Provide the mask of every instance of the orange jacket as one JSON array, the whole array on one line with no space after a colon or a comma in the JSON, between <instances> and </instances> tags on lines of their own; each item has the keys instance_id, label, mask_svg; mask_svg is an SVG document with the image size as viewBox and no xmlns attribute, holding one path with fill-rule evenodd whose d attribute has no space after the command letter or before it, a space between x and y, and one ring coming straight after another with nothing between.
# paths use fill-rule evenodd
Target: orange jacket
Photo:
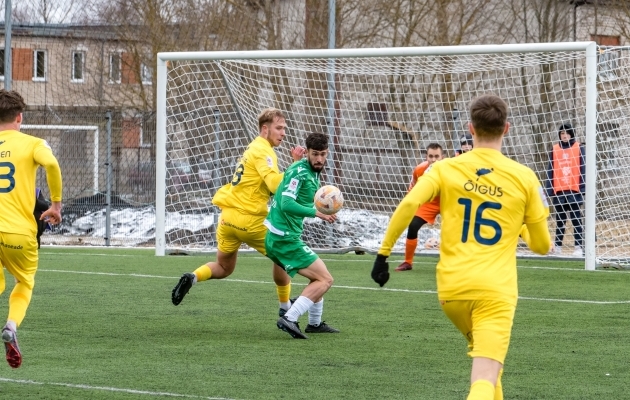
<instances>
[{"instance_id":1,"label":"orange jacket","mask_svg":"<svg viewBox=\"0 0 630 400\"><path fill-rule=\"evenodd\" d=\"M425 161L415 167L413 171L412 178L408 188L408 192L414 187L420 177L426 172L430 165L428 161ZM422 208L426 206L433 208L437 206L439 210L439 205L440 201L439 196L427 203L419 207Z\"/></svg>"},{"instance_id":2,"label":"orange jacket","mask_svg":"<svg viewBox=\"0 0 630 400\"><path fill-rule=\"evenodd\" d=\"M580 192L581 174L581 153L579 143L575 142L572 146L566 149L561 148L558 143L553 146L553 179L552 184L554 193L558 193L564 191Z\"/></svg>"}]
</instances>

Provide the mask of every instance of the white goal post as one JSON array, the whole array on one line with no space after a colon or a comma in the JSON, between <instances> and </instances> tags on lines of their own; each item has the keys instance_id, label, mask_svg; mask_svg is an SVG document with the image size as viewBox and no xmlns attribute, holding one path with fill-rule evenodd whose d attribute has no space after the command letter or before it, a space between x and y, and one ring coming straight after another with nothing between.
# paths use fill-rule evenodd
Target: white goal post
<instances>
[{"instance_id":1,"label":"white goal post","mask_svg":"<svg viewBox=\"0 0 630 400\"><path fill-rule=\"evenodd\" d=\"M93 155L92 170L92 187L91 189L94 195L99 192L99 163L98 159L99 155L99 127L95 125L62 125L46 124L42 125L32 124L22 124L21 129L25 131L35 130L36 131L42 131L46 132L39 137L47 140L53 148L56 144L51 141L51 132L78 131L92 132L93 138L91 143L86 143Z\"/></svg>"},{"instance_id":2,"label":"white goal post","mask_svg":"<svg viewBox=\"0 0 630 400\"><path fill-rule=\"evenodd\" d=\"M586 145L586 184L584 210L585 269L594 270L597 263L630 260L630 250L616 242L621 234L601 225L616 219L630 219L630 210L622 204L630 195L630 183L618 190L625 177L617 174L608 182L597 168L603 163L597 133L601 130L597 112L609 111L622 101L608 102L613 94L598 98L598 83L598 54L606 50L590 42L357 49L157 53L156 219L156 256L164 255L168 249L185 248L211 251L216 245L213 226L174 230L175 220L186 222L187 215L204 214L216 223L216 211L209 202L214 192L231 178L238 157L258 132L256 116L264 107L275 106L287 113L287 143L277 149L281 170L289 164L288 146L302 144L305 133L315 130L326 132L331 136L331 152L323 182L340 186L347 202L334 229L326 229L315 221L306 221L306 242L314 248L377 251L389 216L405 193L413 167L422 160L426 144L439 142L451 157L466 127L468 105L473 98L487 92L497 93L509 103L512 128L504 144L504 154L532 168L543 182L553 144L558 143L558 127L569 121L575 128L577 139ZM630 164L617 167L630 180ZM182 182L180 169L190 168L190 175ZM564 239L565 246L573 247L569 236ZM556 225L550 217L552 238ZM519 247L519 255L532 254Z\"/></svg>"}]
</instances>

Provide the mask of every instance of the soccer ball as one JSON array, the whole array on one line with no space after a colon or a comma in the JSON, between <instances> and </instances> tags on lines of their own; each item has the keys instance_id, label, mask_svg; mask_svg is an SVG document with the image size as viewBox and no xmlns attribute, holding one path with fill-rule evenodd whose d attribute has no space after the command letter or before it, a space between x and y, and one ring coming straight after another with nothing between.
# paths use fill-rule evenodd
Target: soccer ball
<instances>
[{"instance_id":1,"label":"soccer ball","mask_svg":"<svg viewBox=\"0 0 630 400\"><path fill-rule=\"evenodd\" d=\"M341 191L337 187L330 185L326 185L317 190L315 195L314 202L316 209L320 212L324 214L331 215L336 213L342 208L343 204L343 199Z\"/></svg>"},{"instance_id":2,"label":"soccer ball","mask_svg":"<svg viewBox=\"0 0 630 400\"><path fill-rule=\"evenodd\" d=\"M431 237L427 239L424 244L425 249L431 250L435 250L439 249L440 245L440 243L439 239L434 237Z\"/></svg>"}]
</instances>

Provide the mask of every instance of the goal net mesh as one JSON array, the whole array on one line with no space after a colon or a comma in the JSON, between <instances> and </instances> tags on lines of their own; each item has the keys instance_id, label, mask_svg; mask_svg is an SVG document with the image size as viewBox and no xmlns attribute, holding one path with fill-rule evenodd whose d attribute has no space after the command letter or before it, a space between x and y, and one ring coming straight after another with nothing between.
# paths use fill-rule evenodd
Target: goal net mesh
<instances>
[{"instance_id":1,"label":"goal net mesh","mask_svg":"<svg viewBox=\"0 0 630 400\"><path fill-rule=\"evenodd\" d=\"M428 143L440 143L449 158L459 149L460 138L467 132L468 107L472 99L484 93L494 93L506 100L510 108L511 130L504 143L504 154L534 170L545 187L552 148L559 141L558 128L568 122L574 127L576 139L597 154L597 186L596 219L597 257L602 262L623 260L630 255L630 198L630 172L628 88L628 53L624 48L601 48L598 60L597 143L585 143L585 52L549 52L470 55L300 59L266 59L171 61L167 63L166 120L166 248L216 249L215 232L218 210L212 206L211 199L218 188L230 181L238 160L248 144L258 134L257 115L262 109L272 106L283 110L287 116L287 137L277 151L281 171L291 163L290 147L303 143L308 132L322 132L331 134L331 153L321 183L336 185L343 191L345 203L337 222L331 226L317 219L305 221L304 241L314 249L336 251L359 249L375 250L379 248L389 217L407 190L413 168L424 159ZM426 239L439 236L439 218L435 225L422 227L417 252L423 251ZM568 221L563 246L564 255L573 253L573 228ZM553 239L555 227L552 207L549 228ZM404 233L394 250L403 251L405 242ZM519 253L527 254L526 246L519 246Z\"/></svg>"}]
</instances>

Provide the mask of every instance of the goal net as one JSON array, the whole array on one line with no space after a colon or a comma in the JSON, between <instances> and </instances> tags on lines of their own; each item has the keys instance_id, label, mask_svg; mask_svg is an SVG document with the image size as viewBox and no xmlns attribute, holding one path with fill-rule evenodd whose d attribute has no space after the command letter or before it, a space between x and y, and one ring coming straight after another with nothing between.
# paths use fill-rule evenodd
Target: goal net
<instances>
[{"instance_id":1,"label":"goal net","mask_svg":"<svg viewBox=\"0 0 630 400\"><path fill-rule=\"evenodd\" d=\"M281 171L291 163L289 148L302 143L308 132L326 132L331 138L330 158L321 183L339 186L346 202L337 222L330 226L317 219L305 221L304 241L313 249L333 251L378 250L391 212L406 193L413 168L424 159L426 146L432 142L442 145L448 158L454 155L467 128L469 103L483 93L496 93L509 103L511 130L504 143L504 154L533 169L545 187L553 144L559 143L558 128L567 122L573 126L577 140L585 145L587 162L585 203L582 209L585 231L587 268L594 268L595 263L624 263L630 255L630 173L628 87L627 51L619 48L599 48L592 42L571 43L413 48L232 52L159 53L158 58L158 110L156 226L156 255L164 254L166 249L214 250L217 211L210 202L217 189L231 180L237 161L250 141L258 135L257 114L265 107L276 106L287 114L287 138L277 150ZM423 242L440 234L439 218L436 224L421 229L418 252L424 251ZM562 253L568 256L573 252L573 228L568 221ZM555 228L553 210L548 224L553 239ZM394 250L404 250L404 234ZM525 246L519 246L519 254L528 254Z\"/></svg>"}]
</instances>

